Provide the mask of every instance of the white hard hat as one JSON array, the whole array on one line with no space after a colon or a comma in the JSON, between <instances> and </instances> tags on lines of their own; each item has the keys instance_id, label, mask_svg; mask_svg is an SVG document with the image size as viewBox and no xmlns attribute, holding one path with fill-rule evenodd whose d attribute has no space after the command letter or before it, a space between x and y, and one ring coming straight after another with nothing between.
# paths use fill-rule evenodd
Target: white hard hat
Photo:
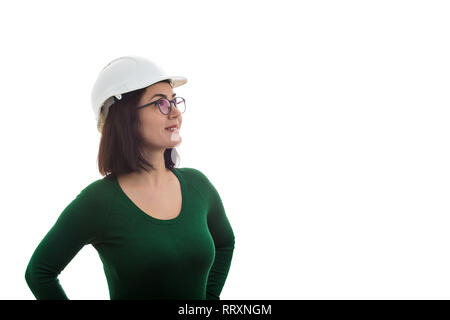
<instances>
[{"instance_id":1,"label":"white hard hat","mask_svg":"<svg viewBox=\"0 0 450 320\"><path fill-rule=\"evenodd\" d=\"M157 65L152 61L143 57L137 56L122 56L111 61L101 70L93 86L91 97L91 101L97 124L97 129L102 133L103 122L107 115L110 106L115 102L115 98L121 100L122 94L144 88L163 80L170 80L171 84L173 88L183 85L187 82L187 78L180 76L168 76L161 67ZM101 121L100 112L103 112L103 121Z\"/></svg>"}]
</instances>

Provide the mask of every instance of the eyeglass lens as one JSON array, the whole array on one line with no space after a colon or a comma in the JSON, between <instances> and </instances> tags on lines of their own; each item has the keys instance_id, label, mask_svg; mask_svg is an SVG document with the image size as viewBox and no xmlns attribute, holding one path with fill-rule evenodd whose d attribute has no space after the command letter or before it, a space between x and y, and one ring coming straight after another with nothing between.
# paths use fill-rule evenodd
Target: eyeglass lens
<instances>
[{"instance_id":1,"label":"eyeglass lens","mask_svg":"<svg viewBox=\"0 0 450 320\"><path fill-rule=\"evenodd\" d=\"M170 101L164 98L160 98L162 99L158 100L158 105L162 113L167 114L169 113L170 107ZM185 110L185 104L184 99L180 97L177 97L174 99L175 105L180 112L183 113Z\"/></svg>"}]
</instances>

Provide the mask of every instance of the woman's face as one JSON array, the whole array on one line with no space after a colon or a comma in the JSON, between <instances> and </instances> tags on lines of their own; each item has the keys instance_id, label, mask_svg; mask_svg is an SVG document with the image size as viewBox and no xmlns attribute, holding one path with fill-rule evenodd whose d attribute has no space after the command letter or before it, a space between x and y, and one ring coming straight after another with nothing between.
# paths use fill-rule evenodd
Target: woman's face
<instances>
[{"instance_id":1,"label":"woman's face","mask_svg":"<svg viewBox=\"0 0 450 320\"><path fill-rule=\"evenodd\" d=\"M171 112L167 115L161 113L156 103L151 105L138 110L141 124L141 132L148 146L155 149L162 149L173 148L180 144L182 140L179 131L182 121L182 113L172 104ZM175 97L172 87L166 82L160 82L146 88L139 102L139 106L153 102L163 97L162 95L169 100L173 100ZM165 128L175 125L177 125L179 130L171 131Z\"/></svg>"}]
</instances>

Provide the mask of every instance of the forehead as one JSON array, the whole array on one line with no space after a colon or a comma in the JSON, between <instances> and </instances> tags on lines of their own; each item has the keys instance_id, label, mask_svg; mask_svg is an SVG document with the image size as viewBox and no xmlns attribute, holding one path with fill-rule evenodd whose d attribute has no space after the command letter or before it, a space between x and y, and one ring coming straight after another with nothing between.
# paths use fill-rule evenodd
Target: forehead
<instances>
[{"instance_id":1,"label":"forehead","mask_svg":"<svg viewBox=\"0 0 450 320\"><path fill-rule=\"evenodd\" d=\"M161 82L163 83L157 83L147 87L143 95L143 96L147 98L151 98L154 94L164 94L170 97L172 96L173 92L173 90L169 83Z\"/></svg>"}]
</instances>

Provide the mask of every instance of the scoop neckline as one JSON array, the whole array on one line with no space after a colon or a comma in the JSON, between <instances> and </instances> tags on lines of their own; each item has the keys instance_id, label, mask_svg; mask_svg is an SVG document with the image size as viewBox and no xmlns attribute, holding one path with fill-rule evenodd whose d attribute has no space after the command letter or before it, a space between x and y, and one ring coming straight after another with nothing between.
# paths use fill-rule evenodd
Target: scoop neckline
<instances>
[{"instance_id":1,"label":"scoop neckline","mask_svg":"<svg viewBox=\"0 0 450 320\"><path fill-rule=\"evenodd\" d=\"M178 180L180 182L182 198L182 202L181 209L179 213L175 218L169 219L160 219L152 216L148 214L136 205L127 195L119 184L118 179L116 175L114 175L114 182L119 191L122 198L126 200L126 202L130 204L137 213L141 216L154 223L159 224L172 224L180 220L183 216L185 209L187 196L186 195L186 188L184 178L178 170L178 168L169 169L175 176Z\"/></svg>"}]
</instances>

